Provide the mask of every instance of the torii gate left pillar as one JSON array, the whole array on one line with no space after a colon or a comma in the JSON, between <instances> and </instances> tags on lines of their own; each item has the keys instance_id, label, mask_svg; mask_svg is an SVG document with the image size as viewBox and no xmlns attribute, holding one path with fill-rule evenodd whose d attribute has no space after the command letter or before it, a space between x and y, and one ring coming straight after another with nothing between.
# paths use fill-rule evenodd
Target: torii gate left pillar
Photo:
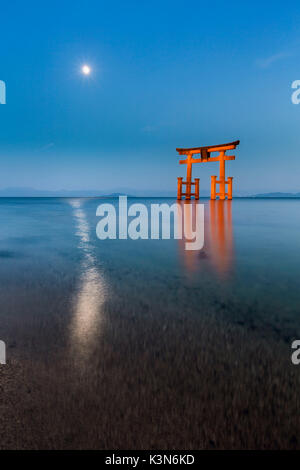
<instances>
[{"instance_id":1,"label":"torii gate left pillar","mask_svg":"<svg viewBox=\"0 0 300 470\"><path fill-rule=\"evenodd\" d=\"M199 198L199 183L200 179L199 178L195 178L193 183L192 178L192 164L195 163L194 159L192 158L192 154L187 154L187 158L183 161L187 166L187 173L186 182L185 180L184 182L182 177L178 177L177 194L177 200L181 200L184 195L186 200L190 200L193 195L197 201ZM184 192L182 191L183 183L186 187L186 191ZM192 194L192 186L195 186L195 190Z\"/></svg>"}]
</instances>

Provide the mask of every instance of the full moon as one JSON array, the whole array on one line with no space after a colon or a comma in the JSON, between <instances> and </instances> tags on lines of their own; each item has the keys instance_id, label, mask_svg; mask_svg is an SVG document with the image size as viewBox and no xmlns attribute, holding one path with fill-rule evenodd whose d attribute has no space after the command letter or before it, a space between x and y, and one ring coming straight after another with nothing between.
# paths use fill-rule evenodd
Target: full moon
<instances>
[{"instance_id":1,"label":"full moon","mask_svg":"<svg viewBox=\"0 0 300 470\"><path fill-rule=\"evenodd\" d=\"M85 64L86 65L83 65L81 69L83 74L85 75L89 75L91 72L91 67Z\"/></svg>"}]
</instances>

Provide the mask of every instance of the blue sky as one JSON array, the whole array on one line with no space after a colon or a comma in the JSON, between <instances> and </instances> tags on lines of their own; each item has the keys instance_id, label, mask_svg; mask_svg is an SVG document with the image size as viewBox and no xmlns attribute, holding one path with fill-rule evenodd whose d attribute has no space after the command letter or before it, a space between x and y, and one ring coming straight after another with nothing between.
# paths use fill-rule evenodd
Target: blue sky
<instances>
[{"instance_id":1,"label":"blue sky","mask_svg":"<svg viewBox=\"0 0 300 470\"><path fill-rule=\"evenodd\" d=\"M292 105L291 98L293 81L300 78L300 2L272 2L130 1L88 1L10 2L2 5L0 69L0 79L7 83L7 105L0 105L0 149L1 167L0 188L25 186L40 189L97 189L107 191L129 188L140 190L176 190L176 177L185 175L183 166L179 166L175 147L216 144L241 139L235 162L229 163L227 173L235 177L234 183L236 191L300 191L300 105ZM211 174L217 174L217 165L213 164L196 165L193 176L200 176L201 188L208 188ZM89 63L93 69L90 77L84 77L79 70L83 63Z\"/></svg>"}]
</instances>

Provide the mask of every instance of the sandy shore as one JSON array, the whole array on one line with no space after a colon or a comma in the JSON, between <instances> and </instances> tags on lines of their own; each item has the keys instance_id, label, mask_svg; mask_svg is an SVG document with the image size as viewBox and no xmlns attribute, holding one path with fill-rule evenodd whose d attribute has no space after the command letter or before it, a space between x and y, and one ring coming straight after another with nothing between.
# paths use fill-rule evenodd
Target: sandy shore
<instances>
[{"instance_id":1,"label":"sandy shore","mask_svg":"<svg viewBox=\"0 0 300 470\"><path fill-rule=\"evenodd\" d=\"M105 334L99 334L84 352L61 347L60 323L62 319L39 321L35 318L19 329L17 342L25 337L28 345L32 339L30 357L21 357L16 343L8 344L8 364L0 367L0 399L1 421L0 448L5 449L155 449L282 449L299 448L299 395L300 377L298 369L290 363L290 345L270 333L253 331L246 325L234 325L213 311L198 315L188 311L176 316L166 309L163 321L148 305L140 305L139 310L131 311L124 296L117 305L105 304ZM38 337L40 342L49 343L49 337L53 338L51 349L38 347L36 353L34 339Z\"/></svg>"}]
</instances>

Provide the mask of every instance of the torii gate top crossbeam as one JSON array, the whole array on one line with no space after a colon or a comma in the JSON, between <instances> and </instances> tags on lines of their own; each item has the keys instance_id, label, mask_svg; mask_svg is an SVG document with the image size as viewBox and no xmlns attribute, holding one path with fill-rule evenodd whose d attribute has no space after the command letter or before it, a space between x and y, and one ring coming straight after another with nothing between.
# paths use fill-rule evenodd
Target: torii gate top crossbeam
<instances>
[{"instance_id":1,"label":"torii gate top crossbeam","mask_svg":"<svg viewBox=\"0 0 300 470\"><path fill-rule=\"evenodd\" d=\"M176 150L179 154L180 155L186 155L191 154L189 155L197 154L201 153L201 157L203 155L204 158L207 158L208 154L212 152L221 151L231 150L236 148L236 146L238 146L240 142L239 140L229 143L222 144L209 146L205 146L192 148L176 148Z\"/></svg>"}]
</instances>

